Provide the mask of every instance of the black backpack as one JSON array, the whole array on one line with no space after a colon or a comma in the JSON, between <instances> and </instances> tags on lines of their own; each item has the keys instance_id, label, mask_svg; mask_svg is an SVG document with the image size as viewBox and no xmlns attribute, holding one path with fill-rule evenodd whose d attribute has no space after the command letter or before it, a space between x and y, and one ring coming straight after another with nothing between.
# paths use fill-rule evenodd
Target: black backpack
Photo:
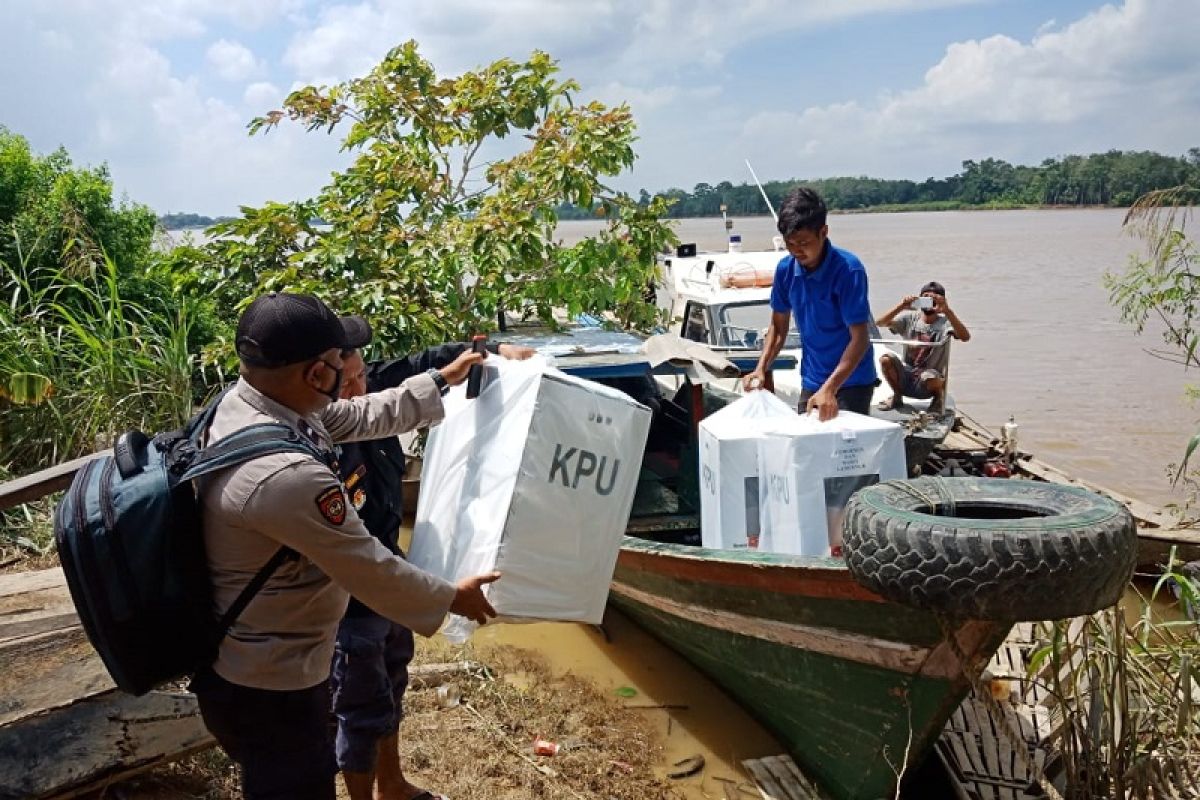
<instances>
[{"instance_id":1,"label":"black backpack","mask_svg":"<svg viewBox=\"0 0 1200 800\"><path fill-rule=\"evenodd\" d=\"M259 571L222 617L216 618L203 539L199 504L192 482L196 477L264 455L283 452L301 452L328 461L313 444L284 424L267 423L247 427L204 449L198 445L222 397L218 397L181 429L151 438L138 431L122 434L112 453L89 462L78 473L55 511L54 526L57 549L71 595L84 630L118 688L138 696L167 681L178 679L212 663L229 627L278 566L295 554L284 546Z\"/></svg>"}]
</instances>

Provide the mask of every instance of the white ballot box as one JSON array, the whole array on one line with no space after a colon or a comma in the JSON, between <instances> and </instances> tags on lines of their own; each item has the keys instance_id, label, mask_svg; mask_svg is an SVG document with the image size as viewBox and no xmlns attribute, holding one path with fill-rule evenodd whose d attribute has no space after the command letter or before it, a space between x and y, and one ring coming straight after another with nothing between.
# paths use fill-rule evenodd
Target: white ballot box
<instances>
[{"instance_id":1,"label":"white ballot box","mask_svg":"<svg viewBox=\"0 0 1200 800\"><path fill-rule=\"evenodd\" d=\"M701 537L703 547L722 549L769 549L761 537L758 440L773 426L797 416L795 410L768 391L751 392L702 420L699 425L699 458L701 509Z\"/></svg>"},{"instance_id":2,"label":"white ballot box","mask_svg":"<svg viewBox=\"0 0 1200 800\"><path fill-rule=\"evenodd\" d=\"M425 450L421 488L409 559L414 565L452 581L496 569L504 576L485 590L503 621L555 620L600 623L621 540L628 522L650 422L650 410L618 390L564 374L536 358L521 363L489 357L484 387L477 399L467 400L462 386L446 396L447 418L432 430ZM459 617L448 626L447 636L462 640L474 627Z\"/></svg>"},{"instance_id":3,"label":"white ballot box","mask_svg":"<svg viewBox=\"0 0 1200 800\"><path fill-rule=\"evenodd\" d=\"M857 489L885 480L906 478L903 432L901 425L842 410L834 419L821 423L815 414L795 415L783 424L775 425L758 440L761 516L764 539L769 541L771 551L807 555L841 555L843 514L848 499Z\"/></svg>"}]
</instances>

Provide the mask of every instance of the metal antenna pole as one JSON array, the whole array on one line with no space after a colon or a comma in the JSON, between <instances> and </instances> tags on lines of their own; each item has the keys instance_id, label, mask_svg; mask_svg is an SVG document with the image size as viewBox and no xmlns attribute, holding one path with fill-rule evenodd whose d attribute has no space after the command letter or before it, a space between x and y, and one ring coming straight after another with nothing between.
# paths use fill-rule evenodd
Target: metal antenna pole
<instances>
[{"instance_id":1,"label":"metal antenna pole","mask_svg":"<svg viewBox=\"0 0 1200 800\"><path fill-rule=\"evenodd\" d=\"M750 171L761 194L776 223L778 224L778 216L769 199L762 185L748 159L746 159L745 162Z\"/></svg>"}]
</instances>

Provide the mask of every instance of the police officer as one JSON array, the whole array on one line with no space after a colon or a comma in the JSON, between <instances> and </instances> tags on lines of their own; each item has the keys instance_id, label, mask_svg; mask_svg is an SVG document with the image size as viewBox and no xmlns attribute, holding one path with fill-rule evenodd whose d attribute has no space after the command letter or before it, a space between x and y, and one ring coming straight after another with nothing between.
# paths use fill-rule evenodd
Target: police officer
<instances>
[{"instance_id":1,"label":"police officer","mask_svg":"<svg viewBox=\"0 0 1200 800\"><path fill-rule=\"evenodd\" d=\"M414 654L413 634L407 628L377 613L353 596L338 630L331 679L334 713L337 719L336 756L351 800L435 800L436 796L410 783L401 769L398 747L398 728L403 712L403 696L408 682L408 665ZM339 449L339 468L348 498L368 529L390 551L402 555L396 538L402 521L401 479L404 473L404 452L397 437L391 436L380 439L342 444ZM342 398L351 398L401 385L414 376L446 368L470 348L467 344L451 343L402 358L364 363L360 350L343 351L344 375ZM524 359L535 354L531 348L508 344L489 344L489 350L507 358Z\"/></svg>"},{"instance_id":2,"label":"police officer","mask_svg":"<svg viewBox=\"0 0 1200 800\"><path fill-rule=\"evenodd\" d=\"M260 457L200 479L198 488L216 613L223 613L252 578L283 545L299 555L278 568L233 624L211 667L198 673L191 684L207 727L240 768L246 800L334 800L336 764L327 724L329 709L328 679L337 625L346 608L349 592L383 615L427 636L435 633L448 611L482 622L495 614L481 588L500 576L493 572L452 584L413 567L370 535L347 498L337 475L326 462L309 455L286 453ZM418 374L395 388L349 401L338 401L343 372L342 351L365 346L371 331L362 317L338 317L316 297L273 292L254 300L239 321L236 340L242 377L220 403L206 436L208 445L254 423L288 424L322 451L331 452L335 442L393 436L442 418L440 384L459 384L484 355L465 352L435 375Z\"/></svg>"}]
</instances>

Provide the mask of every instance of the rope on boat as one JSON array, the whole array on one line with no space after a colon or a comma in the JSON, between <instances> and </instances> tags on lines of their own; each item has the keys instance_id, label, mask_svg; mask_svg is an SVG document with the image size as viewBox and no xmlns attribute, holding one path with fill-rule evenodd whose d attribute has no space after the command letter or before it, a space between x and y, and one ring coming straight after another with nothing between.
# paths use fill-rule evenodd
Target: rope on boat
<instances>
[{"instance_id":1,"label":"rope on boat","mask_svg":"<svg viewBox=\"0 0 1200 800\"><path fill-rule=\"evenodd\" d=\"M956 516L956 503L953 495L943 478L939 476L932 476L927 479L936 489L947 516ZM913 485L908 481L894 481L892 484L924 503L928 508L928 513L936 515L939 505L939 500L932 497Z\"/></svg>"},{"instance_id":2,"label":"rope on boat","mask_svg":"<svg viewBox=\"0 0 1200 800\"><path fill-rule=\"evenodd\" d=\"M955 412L968 420L991 438L995 439L1000 438L984 425L972 416L961 409L956 407Z\"/></svg>"}]
</instances>

